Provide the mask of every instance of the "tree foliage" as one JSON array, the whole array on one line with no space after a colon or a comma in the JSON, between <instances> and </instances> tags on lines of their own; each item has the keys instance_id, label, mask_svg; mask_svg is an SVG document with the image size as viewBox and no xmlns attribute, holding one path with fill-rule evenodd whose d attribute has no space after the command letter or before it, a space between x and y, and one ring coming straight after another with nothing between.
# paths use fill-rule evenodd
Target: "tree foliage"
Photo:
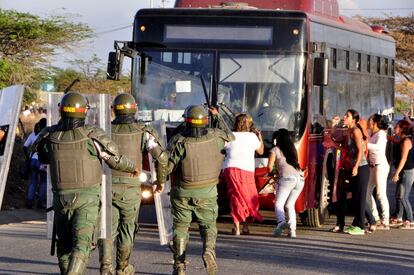
<instances>
[{"instance_id":1,"label":"tree foliage","mask_svg":"<svg viewBox=\"0 0 414 275\"><path fill-rule=\"evenodd\" d=\"M73 86L71 90L83 93L107 93L128 92L130 91L130 78L125 76L118 81L106 80L106 71L103 69L104 65L98 57L95 55L89 60L80 60L80 59L68 62L74 68L64 69L55 68L54 71L53 79L56 91L62 92L76 79L80 80Z\"/></svg>"},{"instance_id":2,"label":"tree foliage","mask_svg":"<svg viewBox=\"0 0 414 275\"><path fill-rule=\"evenodd\" d=\"M391 16L384 18L366 18L365 21L371 25L380 25L386 27L396 42L396 71L404 77L408 81L414 81L414 13L410 16L405 17L395 16Z\"/></svg>"},{"instance_id":3,"label":"tree foliage","mask_svg":"<svg viewBox=\"0 0 414 275\"><path fill-rule=\"evenodd\" d=\"M10 59L16 61L20 61L29 59L33 61L40 62L45 61L48 57L52 56L57 48L67 48L73 46L78 42L91 37L92 33L90 28L83 24L70 22L70 18L63 16L54 16L44 19L34 15L10 10L0 10L0 57Z\"/></svg>"},{"instance_id":4,"label":"tree foliage","mask_svg":"<svg viewBox=\"0 0 414 275\"><path fill-rule=\"evenodd\" d=\"M410 16L405 17L395 16L388 16L385 18L365 18L364 21L371 25L378 25L386 27L390 35L396 40L396 59L395 68L397 75L401 76L403 80L396 84L395 89L397 93L395 100L395 110L397 113L411 109L410 108L411 100L414 96L414 13Z\"/></svg>"},{"instance_id":5,"label":"tree foliage","mask_svg":"<svg viewBox=\"0 0 414 275\"><path fill-rule=\"evenodd\" d=\"M43 79L48 72L47 68L51 59L58 49L68 49L84 39L92 37L92 30L86 25L78 23L73 23L69 17L65 16L54 16L47 18L43 18L27 13L23 13L11 10L0 10L0 88L16 84L24 84L28 89L35 88Z\"/></svg>"}]
</instances>

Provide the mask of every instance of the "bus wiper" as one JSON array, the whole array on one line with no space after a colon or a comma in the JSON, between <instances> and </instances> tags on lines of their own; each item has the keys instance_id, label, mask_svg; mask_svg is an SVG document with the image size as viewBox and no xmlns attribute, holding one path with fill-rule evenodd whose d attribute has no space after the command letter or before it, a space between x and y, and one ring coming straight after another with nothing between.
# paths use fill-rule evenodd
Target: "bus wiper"
<instances>
[{"instance_id":1,"label":"bus wiper","mask_svg":"<svg viewBox=\"0 0 414 275\"><path fill-rule=\"evenodd\" d=\"M205 82L201 74L200 75L199 74L202 86L206 101L208 108L211 109L211 106L208 94L206 87Z\"/></svg>"}]
</instances>

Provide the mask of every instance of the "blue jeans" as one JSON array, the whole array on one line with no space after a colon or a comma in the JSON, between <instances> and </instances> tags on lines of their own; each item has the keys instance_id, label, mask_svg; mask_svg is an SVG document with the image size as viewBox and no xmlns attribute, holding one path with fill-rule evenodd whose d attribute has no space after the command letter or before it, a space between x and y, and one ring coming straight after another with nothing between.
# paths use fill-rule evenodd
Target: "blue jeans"
<instances>
[{"instance_id":1,"label":"blue jeans","mask_svg":"<svg viewBox=\"0 0 414 275\"><path fill-rule=\"evenodd\" d=\"M397 219L402 219L405 211L407 221L413 222L413 214L411 205L409 199L409 195L413 184L414 178L414 168L409 170L402 170L400 174L400 179L397 184L396 197L396 215Z\"/></svg>"},{"instance_id":2,"label":"blue jeans","mask_svg":"<svg viewBox=\"0 0 414 275\"><path fill-rule=\"evenodd\" d=\"M276 196L275 209L276 219L278 223L285 222L285 207L287 211L289 220L288 222L290 229L294 231L296 230L296 220L295 203L302 190L304 186L304 178L299 175L288 175L279 179L276 192Z\"/></svg>"},{"instance_id":3,"label":"blue jeans","mask_svg":"<svg viewBox=\"0 0 414 275\"><path fill-rule=\"evenodd\" d=\"M31 158L30 163L30 179L26 197L28 206L32 206L34 199L36 191L37 186L39 185L39 196L38 205L40 205L46 202L46 186L47 182L46 171L43 171L39 169L41 164L39 160Z\"/></svg>"}]
</instances>

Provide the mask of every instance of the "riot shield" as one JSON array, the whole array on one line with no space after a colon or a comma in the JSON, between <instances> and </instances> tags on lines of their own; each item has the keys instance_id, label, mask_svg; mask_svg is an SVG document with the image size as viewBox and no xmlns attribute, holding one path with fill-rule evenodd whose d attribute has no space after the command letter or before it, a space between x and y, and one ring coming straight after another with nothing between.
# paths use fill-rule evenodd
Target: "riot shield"
<instances>
[{"instance_id":1,"label":"riot shield","mask_svg":"<svg viewBox=\"0 0 414 275\"><path fill-rule=\"evenodd\" d=\"M103 161L103 168L101 190L101 199L100 222L100 231L99 238L106 239L111 239L112 211L112 187L111 170ZM111 103L109 94L97 94L95 95L88 95L89 107L86 120L87 124L95 125L103 129L110 138L111 134L111 111L110 107Z\"/></svg>"},{"instance_id":2,"label":"riot shield","mask_svg":"<svg viewBox=\"0 0 414 275\"><path fill-rule=\"evenodd\" d=\"M0 109L2 113L0 117L0 128L2 132L1 136L0 145L0 209L2 204L4 192L5 190L10 163L14 145L15 139L16 128L18 123L21 105L24 89L24 87L20 85L16 85L0 90Z\"/></svg>"},{"instance_id":3,"label":"riot shield","mask_svg":"<svg viewBox=\"0 0 414 275\"><path fill-rule=\"evenodd\" d=\"M154 200L156 211L157 220L159 232L160 242L161 245L165 245L169 244L172 239L173 233L173 223L171 211L171 206L170 197L169 193L171 188L170 181L168 180L162 193L154 193ZM158 133L162 144L165 148L167 141L166 128L164 120L157 120L150 123ZM148 154L149 161L151 173L151 178L154 182L156 179L156 172L155 168L154 163L150 154Z\"/></svg>"},{"instance_id":4,"label":"riot shield","mask_svg":"<svg viewBox=\"0 0 414 275\"><path fill-rule=\"evenodd\" d=\"M64 94L62 93L47 93L47 125L50 126L58 123L60 118L59 107L58 105L62 98ZM52 185L50 175L50 169L47 165L47 209L51 209L53 204L53 200ZM52 238L54 214L53 210L47 211L47 238Z\"/></svg>"}]
</instances>

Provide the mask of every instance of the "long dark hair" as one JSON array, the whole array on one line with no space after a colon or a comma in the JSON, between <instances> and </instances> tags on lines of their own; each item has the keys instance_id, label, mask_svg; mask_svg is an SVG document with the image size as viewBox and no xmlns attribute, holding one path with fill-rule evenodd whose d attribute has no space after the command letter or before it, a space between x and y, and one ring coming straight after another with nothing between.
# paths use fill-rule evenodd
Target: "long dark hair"
<instances>
[{"instance_id":1,"label":"long dark hair","mask_svg":"<svg viewBox=\"0 0 414 275\"><path fill-rule=\"evenodd\" d=\"M36 135L47 126L47 122L46 118L43 118L41 119L35 124L34 131Z\"/></svg>"},{"instance_id":2,"label":"long dark hair","mask_svg":"<svg viewBox=\"0 0 414 275\"><path fill-rule=\"evenodd\" d=\"M294 167L295 169L300 170L300 166L298 162L298 158L297 151L292 141L289 136L289 133L287 129L282 128L273 133L273 140L276 140L276 147L278 147L286 158L287 163Z\"/></svg>"},{"instance_id":3,"label":"long dark hair","mask_svg":"<svg viewBox=\"0 0 414 275\"><path fill-rule=\"evenodd\" d=\"M355 121L356 123L356 127L361 131L363 138L363 140L367 141L368 135L366 129L366 124L364 128L360 123L360 118L359 114L356 110L352 109L348 109L346 112L346 113L350 113L352 117Z\"/></svg>"},{"instance_id":4,"label":"long dark hair","mask_svg":"<svg viewBox=\"0 0 414 275\"><path fill-rule=\"evenodd\" d=\"M388 129L388 125L386 116L385 116L378 114L373 114L370 118L372 121L376 123L378 128L383 130L387 130Z\"/></svg>"}]
</instances>

